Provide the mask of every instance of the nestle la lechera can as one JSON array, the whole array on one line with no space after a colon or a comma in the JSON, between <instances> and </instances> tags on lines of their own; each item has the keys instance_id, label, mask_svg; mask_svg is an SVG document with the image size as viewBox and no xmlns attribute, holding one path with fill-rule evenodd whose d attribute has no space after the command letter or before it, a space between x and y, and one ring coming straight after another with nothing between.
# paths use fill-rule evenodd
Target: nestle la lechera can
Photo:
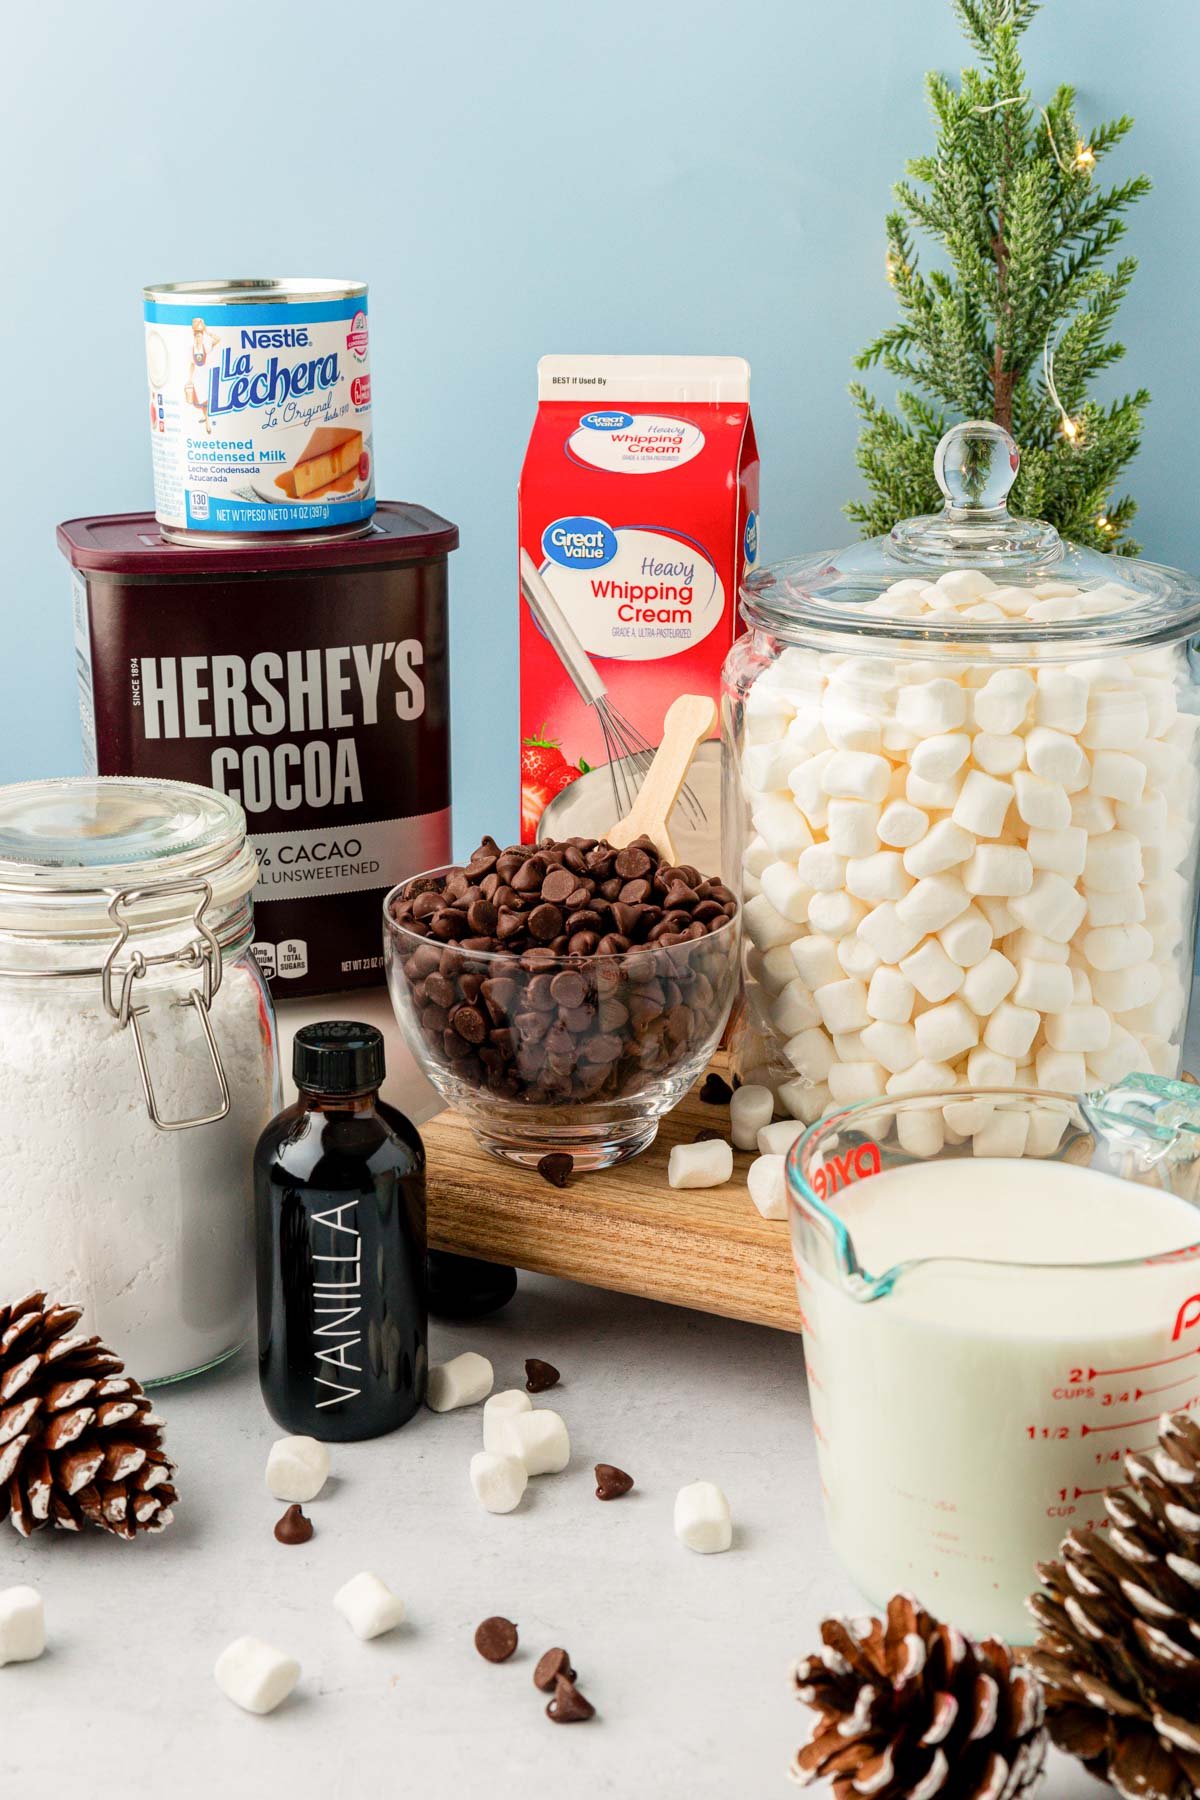
<instances>
[{"instance_id":1,"label":"nestle la lechera can","mask_svg":"<svg viewBox=\"0 0 1200 1800\"><path fill-rule=\"evenodd\" d=\"M167 283L144 288L147 371L157 518L164 538L194 543L199 533L252 543L264 533L354 535L367 531L375 507L366 285L362 282L303 278Z\"/></svg>"}]
</instances>

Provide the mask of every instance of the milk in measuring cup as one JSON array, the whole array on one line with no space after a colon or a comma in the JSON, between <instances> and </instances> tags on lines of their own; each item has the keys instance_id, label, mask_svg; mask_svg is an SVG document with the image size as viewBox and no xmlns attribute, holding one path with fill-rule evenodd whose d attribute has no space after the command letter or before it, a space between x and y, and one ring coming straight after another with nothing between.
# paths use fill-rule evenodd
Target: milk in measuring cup
<instances>
[{"instance_id":1,"label":"milk in measuring cup","mask_svg":"<svg viewBox=\"0 0 1200 1800\"><path fill-rule=\"evenodd\" d=\"M905 1588L966 1629L1028 1642L1033 1631L1022 1600L1037 1584L1034 1564L1055 1555L1068 1529L1102 1522L1101 1489L1124 1482L1124 1456L1154 1444L1159 1414L1200 1406L1200 1256L1179 1253L1200 1240L1200 1212L1176 1196L1063 1162L974 1158L914 1164L872 1174L839 1191L833 1205L849 1229L861 1265L873 1277L926 1256L934 1261L901 1271L891 1291L865 1301L806 1265L798 1265L813 1416L830 1533L840 1558L873 1603ZM1079 1266L1124 1261L1121 1269Z\"/></svg>"}]
</instances>

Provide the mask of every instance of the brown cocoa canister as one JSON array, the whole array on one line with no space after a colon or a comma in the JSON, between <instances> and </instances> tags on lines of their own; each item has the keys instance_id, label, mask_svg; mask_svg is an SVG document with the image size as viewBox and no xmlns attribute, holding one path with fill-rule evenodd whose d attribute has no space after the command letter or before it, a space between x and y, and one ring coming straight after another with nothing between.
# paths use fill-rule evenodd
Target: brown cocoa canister
<instances>
[{"instance_id":1,"label":"brown cocoa canister","mask_svg":"<svg viewBox=\"0 0 1200 1800\"><path fill-rule=\"evenodd\" d=\"M261 867L254 900L258 956L278 998L375 985L382 981L381 898L399 880L449 861L451 842L447 566L458 527L416 504L381 502L366 536L316 544L290 538L244 546L164 543L152 513L73 519L58 526L58 541L73 570L75 644L85 767L102 775L168 777L218 789L241 802Z\"/></svg>"}]
</instances>

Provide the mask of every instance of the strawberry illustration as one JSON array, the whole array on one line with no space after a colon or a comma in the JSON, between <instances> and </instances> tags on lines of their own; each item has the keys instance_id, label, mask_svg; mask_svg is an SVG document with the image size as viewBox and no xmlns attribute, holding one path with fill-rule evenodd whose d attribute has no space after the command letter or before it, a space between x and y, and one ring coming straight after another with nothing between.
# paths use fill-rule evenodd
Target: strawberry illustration
<instances>
[{"instance_id":1,"label":"strawberry illustration","mask_svg":"<svg viewBox=\"0 0 1200 1800\"><path fill-rule=\"evenodd\" d=\"M523 841L529 842L535 840L538 823L545 808L556 795L587 771L588 765L581 759L577 765L569 763L557 741L548 736L546 727L542 726L537 733L523 740L521 751L521 833Z\"/></svg>"}]
</instances>

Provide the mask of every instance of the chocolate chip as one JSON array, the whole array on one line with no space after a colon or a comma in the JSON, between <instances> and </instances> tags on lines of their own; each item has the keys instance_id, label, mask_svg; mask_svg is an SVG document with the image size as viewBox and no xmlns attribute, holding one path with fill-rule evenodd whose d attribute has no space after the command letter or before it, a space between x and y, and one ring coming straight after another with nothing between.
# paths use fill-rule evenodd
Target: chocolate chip
<instances>
[{"instance_id":1,"label":"chocolate chip","mask_svg":"<svg viewBox=\"0 0 1200 1800\"><path fill-rule=\"evenodd\" d=\"M722 1130L715 1128L701 1128L694 1136L691 1141L697 1143L701 1142L728 1139L728 1129Z\"/></svg>"},{"instance_id":2,"label":"chocolate chip","mask_svg":"<svg viewBox=\"0 0 1200 1800\"><path fill-rule=\"evenodd\" d=\"M304 1514L299 1504L290 1505L274 1527L274 1537L281 1543L287 1545L298 1545L308 1542L313 1537L314 1529L311 1520Z\"/></svg>"},{"instance_id":3,"label":"chocolate chip","mask_svg":"<svg viewBox=\"0 0 1200 1800\"><path fill-rule=\"evenodd\" d=\"M478 1626L474 1635L475 1648L482 1657L492 1663L500 1663L511 1657L518 1647L518 1631L515 1624L503 1616L491 1616Z\"/></svg>"},{"instance_id":4,"label":"chocolate chip","mask_svg":"<svg viewBox=\"0 0 1200 1800\"><path fill-rule=\"evenodd\" d=\"M557 1723L583 1722L594 1717L595 1709L577 1689L573 1681L561 1674L556 1678L554 1695L545 1709L547 1717Z\"/></svg>"},{"instance_id":5,"label":"chocolate chip","mask_svg":"<svg viewBox=\"0 0 1200 1800\"><path fill-rule=\"evenodd\" d=\"M545 1181L558 1188L566 1188L574 1167L574 1158L567 1152L551 1152L541 1156L536 1165L537 1171Z\"/></svg>"},{"instance_id":6,"label":"chocolate chip","mask_svg":"<svg viewBox=\"0 0 1200 1800\"><path fill-rule=\"evenodd\" d=\"M601 1463L596 1465L594 1471L596 1479L596 1497L603 1501L609 1501L627 1494L634 1486L633 1478L627 1473L614 1465Z\"/></svg>"},{"instance_id":7,"label":"chocolate chip","mask_svg":"<svg viewBox=\"0 0 1200 1800\"><path fill-rule=\"evenodd\" d=\"M587 983L583 976L576 970L567 969L560 972L551 979L550 991L560 1007L571 1008L580 1006L587 994Z\"/></svg>"},{"instance_id":8,"label":"chocolate chip","mask_svg":"<svg viewBox=\"0 0 1200 1800\"><path fill-rule=\"evenodd\" d=\"M615 860L615 872L626 880L643 877L650 873L652 866L651 859L644 850L631 846L620 851Z\"/></svg>"},{"instance_id":9,"label":"chocolate chip","mask_svg":"<svg viewBox=\"0 0 1200 1800\"><path fill-rule=\"evenodd\" d=\"M560 1372L551 1363L535 1358L525 1360L526 1382L526 1390L531 1393L539 1393L547 1391L557 1385L560 1379Z\"/></svg>"},{"instance_id":10,"label":"chocolate chip","mask_svg":"<svg viewBox=\"0 0 1200 1800\"><path fill-rule=\"evenodd\" d=\"M547 943L561 932L563 924L563 915L560 908L550 903L543 903L532 910L526 918L526 927L530 935L539 942Z\"/></svg>"},{"instance_id":11,"label":"chocolate chip","mask_svg":"<svg viewBox=\"0 0 1200 1800\"><path fill-rule=\"evenodd\" d=\"M487 1022L482 1011L472 1005L460 1005L450 1014L449 1021L451 1027L462 1039L473 1045L481 1043L487 1035Z\"/></svg>"},{"instance_id":12,"label":"chocolate chip","mask_svg":"<svg viewBox=\"0 0 1200 1800\"><path fill-rule=\"evenodd\" d=\"M544 901L561 904L576 890L578 883L575 874L570 870L562 867L551 870L546 876L541 887L541 896Z\"/></svg>"},{"instance_id":13,"label":"chocolate chip","mask_svg":"<svg viewBox=\"0 0 1200 1800\"><path fill-rule=\"evenodd\" d=\"M546 1651L539 1659L533 1673L533 1681L535 1686L542 1691L548 1692L554 1689L558 1677L562 1676L573 1683L576 1677L576 1671L571 1667L567 1651L559 1646Z\"/></svg>"},{"instance_id":14,"label":"chocolate chip","mask_svg":"<svg viewBox=\"0 0 1200 1800\"><path fill-rule=\"evenodd\" d=\"M710 1072L705 1078L700 1090L699 1098L703 1103L711 1105L727 1105L732 1097L732 1088L718 1073Z\"/></svg>"}]
</instances>

